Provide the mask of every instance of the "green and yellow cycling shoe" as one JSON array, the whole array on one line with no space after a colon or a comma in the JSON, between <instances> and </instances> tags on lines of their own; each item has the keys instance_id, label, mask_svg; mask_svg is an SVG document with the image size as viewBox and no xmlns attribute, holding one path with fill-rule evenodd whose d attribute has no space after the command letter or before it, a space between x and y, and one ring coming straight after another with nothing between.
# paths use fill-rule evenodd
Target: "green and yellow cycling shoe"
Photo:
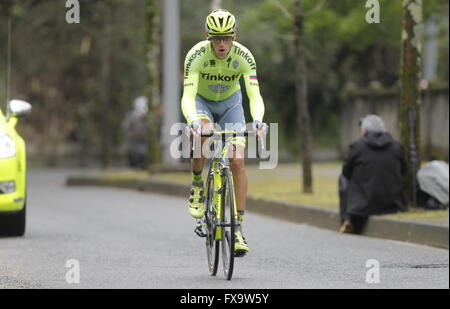
<instances>
[{"instance_id":1,"label":"green and yellow cycling shoe","mask_svg":"<svg viewBox=\"0 0 450 309\"><path fill-rule=\"evenodd\" d=\"M234 253L235 257L242 257L246 255L250 250L247 243L245 239L240 231L236 231L238 232L235 232L235 248Z\"/></svg>"},{"instance_id":2,"label":"green and yellow cycling shoe","mask_svg":"<svg viewBox=\"0 0 450 309\"><path fill-rule=\"evenodd\" d=\"M203 182L199 183L194 183L193 181L192 186L190 192L189 202L188 206L190 215L194 218L199 219L203 217L205 213L204 197L203 192Z\"/></svg>"}]
</instances>

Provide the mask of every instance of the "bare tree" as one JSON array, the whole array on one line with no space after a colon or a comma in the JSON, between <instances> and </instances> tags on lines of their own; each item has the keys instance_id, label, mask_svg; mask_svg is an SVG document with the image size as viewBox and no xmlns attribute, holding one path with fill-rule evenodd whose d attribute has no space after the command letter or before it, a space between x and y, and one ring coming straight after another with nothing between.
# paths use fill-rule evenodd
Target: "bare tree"
<instances>
[{"instance_id":1,"label":"bare tree","mask_svg":"<svg viewBox=\"0 0 450 309\"><path fill-rule=\"evenodd\" d=\"M295 0L295 18L294 22L295 26L295 45L296 89L296 96L298 111L298 120L300 129L302 165L303 169L303 193L313 193L312 164L312 137L310 119L307 98L307 83L305 57L304 39L303 24L303 13L301 0Z\"/></svg>"},{"instance_id":2,"label":"bare tree","mask_svg":"<svg viewBox=\"0 0 450 309\"><path fill-rule=\"evenodd\" d=\"M417 163L420 162L419 148L420 142L419 134L420 130L419 124L420 106L420 93L419 84L421 63L420 40L420 32L422 20L422 0L403 0L403 20L402 43L401 72L401 105L400 109L401 129L401 138L410 167L405 180L408 204L414 203L415 192L413 192L415 175Z\"/></svg>"}]
</instances>

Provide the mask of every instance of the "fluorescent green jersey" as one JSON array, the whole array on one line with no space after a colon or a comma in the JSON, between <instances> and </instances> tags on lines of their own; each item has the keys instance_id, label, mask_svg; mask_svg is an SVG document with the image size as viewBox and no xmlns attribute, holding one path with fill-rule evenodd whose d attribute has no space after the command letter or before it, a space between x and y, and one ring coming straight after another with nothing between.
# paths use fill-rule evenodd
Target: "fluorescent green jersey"
<instances>
[{"instance_id":1,"label":"fluorescent green jersey","mask_svg":"<svg viewBox=\"0 0 450 309\"><path fill-rule=\"evenodd\" d=\"M236 42L234 42L228 54L224 59L220 59L215 56L210 42L206 40L195 45L188 53L185 59L184 68L184 90L181 104L183 113L188 123L197 118L195 96L199 94L206 99L212 101L221 101L227 99L240 88L239 79L243 76L250 103L250 112L253 120L257 120L262 121L264 114L264 105L263 100L260 94L258 81L256 71L256 63L253 56L247 48Z\"/></svg>"}]
</instances>

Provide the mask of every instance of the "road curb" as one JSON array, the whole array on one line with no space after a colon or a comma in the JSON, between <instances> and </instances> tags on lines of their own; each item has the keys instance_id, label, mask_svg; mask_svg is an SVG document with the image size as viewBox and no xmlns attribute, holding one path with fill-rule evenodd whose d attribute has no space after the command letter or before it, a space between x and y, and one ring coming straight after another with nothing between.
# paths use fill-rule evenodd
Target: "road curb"
<instances>
[{"instance_id":1,"label":"road curb","mask_svg":"<svg viewBox=\"0 0 450 309\"><path fill-rule=\"evenodd\" d=\"M449 249L449 227L434 224L386 218L379 216L372 216L368 221L362 235L367 236L402 241L441 248ZM297 223L304 223L321 228L337 231L339 227L339 215L337 211L315 208L287 202L278 202L248 197L247 200L247 209L249 211ZM98 176L71 176L66 180L66 185L71 186L94 186L123 188L181 197L188 197L190 187L186 185L176 184L169 182L150 180L110 179L106 177Z\"/></svg>"}]
</instances>

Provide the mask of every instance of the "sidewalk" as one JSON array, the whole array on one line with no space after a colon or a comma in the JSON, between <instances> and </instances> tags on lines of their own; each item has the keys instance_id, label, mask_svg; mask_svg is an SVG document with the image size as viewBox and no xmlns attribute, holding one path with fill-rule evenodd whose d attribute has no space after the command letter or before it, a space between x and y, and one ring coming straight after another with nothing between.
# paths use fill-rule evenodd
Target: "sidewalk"
<instances>
[{"instance_id":1,"label":"sidewalk","mask_svg":"<svg viewBox=\"0 0 450 309\"><path fill-rule=\"evenodd\" d=\"M323 228L338 231L339 225L337 187L337 177L340 172L339 164L324 163L313 167L315 183L313 195L305 195L300 192L301 169L299 164L283 164L272 170L260 170L255 166L248 166L247 171L249 182L249 195L247 199L247 210L292 222L304 223ZM362 235L409 242L449 249L448 210L447 211L431 212L419 211L387 216L371 216ZM151 174L127 170L113 170L92 172L88 174L74 175L68 178L67 185L75 186L101 186L125 188L188 198L191 176L184 167L174 170L160 169Z\"/></svg>"}]
</instances>

